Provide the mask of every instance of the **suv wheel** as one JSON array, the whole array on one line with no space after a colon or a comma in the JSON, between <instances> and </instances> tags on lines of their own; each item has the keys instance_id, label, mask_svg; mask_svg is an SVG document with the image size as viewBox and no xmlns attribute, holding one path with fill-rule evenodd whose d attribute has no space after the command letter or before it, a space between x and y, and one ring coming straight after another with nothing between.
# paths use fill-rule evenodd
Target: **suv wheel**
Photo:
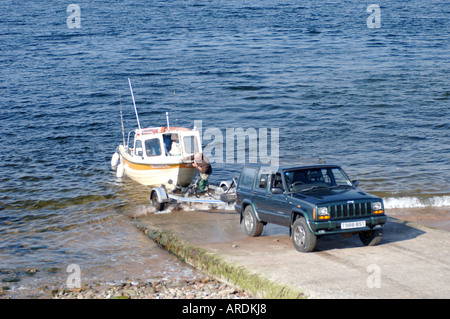
<instances>
[{"instance_id":1,"label":"suv wheel","mask_svg":"<svg viewBox=\"0 0 450 319\"><path fill-rule=\"evenodd\" d=\"M256 216L251 205L249 205L245 208L243 218L243 223L244 229L247 235L251 237L256 237L260 235L261 235L263 228L263 223L257 220Z\"/></svg>"},{"instance_id":2,"label":"suv wheel","mask_svg":"<svg viewBox=\"0 0 450 319\"><path fill-rule=\"evenodd\" d=\"M377 230L363 231L358 234L361 241L364 245L368 246L372 246L380 244L382 240L383 235L383 231L381 228Z\"/></svg>"},{"instance_id":3,"label":"suv wheel","mask_svg":"<svg viewBox=\"0 0 450 319\"><path fill-rule=\"evenodd\" d=\"M303 252L309 252L314 250L317 242L317 238L309 229L304 218L301 217L296 219L292 227L292 240L295 247L298 251Z\"/></svg>"}]
</instances>

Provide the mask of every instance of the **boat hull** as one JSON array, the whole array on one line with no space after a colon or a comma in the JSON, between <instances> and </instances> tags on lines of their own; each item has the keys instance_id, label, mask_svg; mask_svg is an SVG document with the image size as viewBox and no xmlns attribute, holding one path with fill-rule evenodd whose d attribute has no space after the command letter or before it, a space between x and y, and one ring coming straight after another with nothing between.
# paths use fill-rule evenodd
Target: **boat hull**
<instances>
[{"instance_id":1,"label":"boat hull","mask_svg":"<svg viewBox=\"0 0 450 319\"><path fill-rule=\"evenodd\" d=\"M171 179L174 185L186 186L190 184L193 179L196 175L198 171L197 169L193 167L191 163L138 163L133 161L126 155L121 152L120 159L124 169L125 175L139 183L144 185L155 186L167 185Z\"/></svg>"}]
</instances>

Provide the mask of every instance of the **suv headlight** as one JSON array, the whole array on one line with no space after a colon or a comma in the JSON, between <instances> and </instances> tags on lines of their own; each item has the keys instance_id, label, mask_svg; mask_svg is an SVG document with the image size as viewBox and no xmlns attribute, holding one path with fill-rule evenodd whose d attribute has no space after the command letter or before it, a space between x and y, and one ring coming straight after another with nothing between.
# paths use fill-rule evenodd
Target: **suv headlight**
<instances>
[{"instance_id":1,"label":"suv headlight","mask_svg":"<svg viewBox=\"0 0 450 319\"><path fill-rule=\"evenodd\" d=\"M328 219L330 218L330 216L328 212L328 208L326 207L319 207L317 210L318 214L318 218L319 220Z\"/></svg>"},{"instance_id":2,"label":"suv headlight","mask_svg":"<svg viewBox=\"0 0 450 319\"><path fill-rule=\"evenodd\" d=\"M372 210L374 214L380 214L384 213L383 206L382 202L373 202L372 205Z\"/></svg>"}]
</instances>

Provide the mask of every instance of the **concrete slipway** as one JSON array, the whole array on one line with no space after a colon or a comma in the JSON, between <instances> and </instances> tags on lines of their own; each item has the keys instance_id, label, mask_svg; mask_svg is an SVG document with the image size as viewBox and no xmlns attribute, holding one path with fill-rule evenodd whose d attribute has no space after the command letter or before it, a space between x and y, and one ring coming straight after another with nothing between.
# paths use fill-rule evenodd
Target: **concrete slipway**
<instances>
[{"instance_id":1,"label":"concrete slipway","mask_svg":"<svg viewBox=\"0 0 450 319\"><path fill-rule=\"evenodd\" d=\"M216 211L174 211L169 214L156 214L143 217L135 221L136 226L148 236L187 263L215 278L249 291L259 298L450 298L450 232L430 228L390 218L385 226L383 242L378 246L369 247L363 246L358 237L326 236L319 239L316 251L311 253L301 253L296 251L288 234L288 228L268 224L260 237L251 238L246 236L239 222L239 215L232 211Z\"/></svg>"}]
</instances>

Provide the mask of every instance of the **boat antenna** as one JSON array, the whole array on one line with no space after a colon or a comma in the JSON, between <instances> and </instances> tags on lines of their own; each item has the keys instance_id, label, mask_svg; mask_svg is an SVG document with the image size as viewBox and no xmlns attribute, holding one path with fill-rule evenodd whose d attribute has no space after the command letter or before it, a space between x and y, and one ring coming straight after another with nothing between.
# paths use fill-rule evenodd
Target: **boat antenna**
<instances>
[{"instance_id":1,"label":"boat antenna","mask_svg":"<svg viewBox=\"0 0 450 319\"><path fill-rule=\"evenodd\" d=\"M166 116L167 126L167 130L170 131L169 118L169 114L170 113L166 112Z\"/></svg>"},{"instance_id":2,"label":"boat antenna","mask_svg":"<svg viewBox=\"0 0 450 319\"><path fill-rule=\"evenodd\" d=\"M123 138L123 145L125 149L125 136L123 120L122 106L121 101L121 95L119 90L120 111L121 121L122 132Z\"/></svg>"},{"instance_id":3,"label":"boat antenna","mask_svg":"<svg viewBox=\"0 0 450 319\"><path fill-rule=\"evenodd\" d=\"M141 131L141 130L138 114L136 106L133 92L130 79L129 77L128 80L129 84L132 97L134 107L136 115L138 126L139 131Z\"/></svg>"},{"instance_id":4,"label":"boat antenna","mask_svg":"<svg viewBox=\"0 0 450 319\"><path fill-rule=\"evenodd\" d=\"M176 115L178 113L176 113L177 111L177 104L175 94L176 96L176 92L174 89L174 111ZM175 117L175 121L174 119L175 125L177 125L178 121L177 122L177 117Z\"/></svg>"}]
</instances>

